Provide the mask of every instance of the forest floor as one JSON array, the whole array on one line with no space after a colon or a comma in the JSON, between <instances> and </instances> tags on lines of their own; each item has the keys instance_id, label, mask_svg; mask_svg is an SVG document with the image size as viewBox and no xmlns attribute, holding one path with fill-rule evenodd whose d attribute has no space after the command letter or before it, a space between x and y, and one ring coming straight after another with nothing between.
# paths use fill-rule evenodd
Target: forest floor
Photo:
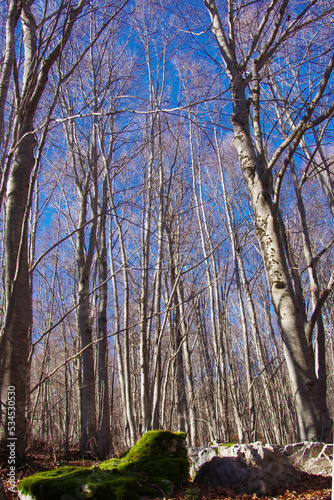
<instances>
[{"instance_id":1,"label":"forest floor","mask_svg":"<svg viewBox=\"0 0 334 500\"><path fill-rule=\"evenodd\" d=\"M304 474L300 482L292 485L287 489L283 491L278 489L274 496L268 497L264 496L260 497L256 495L243 495L237 494L237 488L228 488L224 487L216 488L195 485L189 481L171 500L219 500L224 499L255 500L259 498L263 500L331 500L332 477L313 476ZM41 453L29 453L24 463L16 468L16 481L40 471L56 468L59 464L49 454ZM18 498L17 493L13 493L7 490L10 485L8 478L8 455L0 452L0 477L4 483L6 495L8 500ZM80 460L77 453L73 453L70 461L61 461L61 465L83 466L88 467L96 463L89 460Z\"/></svg>"},{"instance_id":2,"label":"forest floor","mask_svg":"<svg viewBox=\"0 0 334 500\"><path fill-rule=\"evenodd\" d=\"M267 500L331 500L331 493L332 477L311 476L305 475L299 483L291 485L288 489L282 490L277 489L274 496L257 496L256 494L250 495L243 495L236 492L237 488L233 488L221 487L217 488L207 487L198 487L190 483L180 491L178 495L169 500L219 500L223 499L228 500L232 499L247 500L254 500L258 499Z\"/></svg>"}]
</instances>

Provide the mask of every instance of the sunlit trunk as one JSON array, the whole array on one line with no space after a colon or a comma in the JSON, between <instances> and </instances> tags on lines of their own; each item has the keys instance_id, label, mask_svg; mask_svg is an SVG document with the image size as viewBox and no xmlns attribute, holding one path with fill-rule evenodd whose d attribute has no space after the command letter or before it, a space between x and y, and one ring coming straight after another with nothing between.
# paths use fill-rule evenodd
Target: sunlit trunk
<instances>
[{"instance_id":1,"label":"sunlit trunk","mask_svg":"<svg viewBox=\"0 0 334 500\"><path fill-rule=\"evenodd\" d=\"M227 38L214 0L204 0L210 13L214 32L225 64L231 87L231 96L233 108L231 118L234 136L233 142L236 149L250 196L255 217L256 234L259 242L273 302L282 336L285 357L290 378L298 424L298 435L301 440L325 439L330 430L330 422L327 405L315 373L313 354L307 342L303 315L298 305L298 301L293 288L285 256L276 208L273 199L272 173L267 167L263 147L259 112L260 78L258 73L261 63L255 57L252 67L252 100L253 118L252 123L254 138L250 128L250 102L246 95L246 89L250 82L244 75L236 56L235 41ZM273 27L271 42L272 44L288 3L284 1L277 15L277 22ZM295 133L295 137L302 133L302 121ZM233 27L230 21L230 35L232 36ZM317 101L312 101L314 107Z\"/></svg>"},{"instance_id":2,"label":"sunlit trunk","mask_svg":"<svg viewBox=\"0 0 334 500\"><path fill-rule=\"evenodd\" d=\"M30 282L28 262L27 233L28 216L27 218L30 174L34 164L34 140L32 134L27 134L20 144L17 150L8 183L7 191L6 224L6 317L0 345L1 359L1 401L6 402L9 387L15 392L16 411L15 424L16 452L19 457L23 457L25 453L26 425L25 408L27 394L29 341L32 312ZM4 424L0 429L1 446L5 448L7 444L8 421L5 417ZM2 410L7 418L7 409L4 404ZM24 133L30 131L32 126L23 129Z\"/></svg>"}]
</instances>

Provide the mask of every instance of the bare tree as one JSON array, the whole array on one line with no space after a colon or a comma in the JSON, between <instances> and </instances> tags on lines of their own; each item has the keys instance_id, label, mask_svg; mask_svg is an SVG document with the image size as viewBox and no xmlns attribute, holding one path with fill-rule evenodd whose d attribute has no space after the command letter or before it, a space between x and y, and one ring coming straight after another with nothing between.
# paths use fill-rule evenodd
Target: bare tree
<instances>
[{"instance_id":1,"label":"bare tree","mask_svg":"<svg viewBox=\"0 0 334 500\"><path fill-rule=\"evenodd\" d=\"M2 412L6 413L7 389L11 386L15 386L17 406L16 419L17 454L22 457L25 452L25 434L26 428L25 409L27 393L29 340L32 313L27 243L27 227L31 194L34 186L30 183L33 169L35 165L35 156L36 138L34 128L34 119L48 80L50 69L61 58L66 44L70 37L75 21L82 11L86 2L82 0L76 5L69 4L61 6L51 19L60 27L58 40L54 30L49 30L46 24L39 25L32 11L33 2L24 2L20 13L24 50L24 70L16 98L17 111L14 118L11 152L7 161L12 161L7 186L6 221L6 316L0 344L1 358L1 390ZM4 418L4 424L1 428L1 442L4 443L7 436L8 427L6 418ZM9 25L14 38L15 21ZM39 33L40 26L46 30ZM43 17L48 15L46 10ZM5 77L8 82L9 74ZM10 9L14 8L11 2Z\"/></svg>"},{"instance_id":2,"label":"bare tree","mask_svg":"<svg viewBox=\"0 0 334 500\"><path fill-rule=\"evenodd\" d=\"M312 18L316 19L327 14L326 10L314 10L315 0L298 11L291 10L289 0L267 2L265 11L247 12L241 2L229 1L226 15L227 21L225 25L215 0L204 0L211 17L212 27L225 67L230 86L232 109L230 119L233 127L234 141L250 195L255 216L256 231L263 257L272 297L282 334L285 356L288 367L298 421L298 433L300 439L323 439L328 437L331 426L327 405L320 386L321 382L315 371L313 352L306 335L303 315L298 306L298 300L289 271L281 236L280 222L277 213L280 184L293 155L306 131L316 123L320 123L333 113L334 104L330 104L324 111L319 109L334 66L334 57L330 57L311 102L295 125L273 154L269 157L265 150L261 114L261 82L264 76L264 72L279 50L286 43L303 28L312 24ZM253 23L249 38L243 43L243 19ZM283 156L285 157L278 172L276 187L273 182L273 168ZM246 94L249 87L250 97ZM240 18L239 8L243 12ZM320 112L315 119L318 108Z\"/></svg>"},{"instance_id":3,"label":"bare tree","mask_svg":"<svg viewBox=\"0 0 334 500\"><path fill-rule=\"evenodd\" d=\"M97 264L98 266L99 293L97 326L99 343L98 346L98 361L97 365L98 379L98 405L97 403L98 417L97 429L98 435L98 456L102 458L108 458L112 451L111 420L109 385L108 360L107 320L107 311L108 289L107 277L108 273L106 230L106 215L108 203L107 196L107 175L104 176L102 199L101 214L99 225L99 232L98 239L99 243Z\"/></svg>"},{"instance_id":4,"label":"bare tree","mask_svg":"<svg viewBox=\"0 0 334 500\"><path fill-rule=\"evenodd\" d=\"M86 42L78 52L71 52L64 66L64 56L75 24L79 16L90 9L90 3L86 1L59 3L55 6L47 3L40 9L34 1L20 2L12 2L8 4L8 17L6 33L6 55L0 83L1 101L0 109L1 141L11 139L11 144L6 159L1 168L1 200L3 194L7 189L6 210L6 315L1 340L1 400L5 405L7 388L12 386L16 387L18 455L23 456L25 447L25 410L29 370L27 363L29 349L32 314L31 291L27 244L28 238L28 224L37 170L41 157L41 153L51 121L61 86L70 78L82 59L111 21L126 4L127 0L113 5L104 18L93 38ZM47 82L54 68L55 83L54 95L46 99ZM7 104L9 88L14 106L9 114L4 113ZM1 430L1 440L5 439L7 428L7 420ZM8 117L7 129L4 135L4 116ZM39 129L42 132L38 146ZM16 27L19 17L21 21L17 30ZM37 114L40 119L36 127ZM1 413L5 413L4 405ZM35 149L38 144L37 156Z\"/></svg>"}]
</instances>

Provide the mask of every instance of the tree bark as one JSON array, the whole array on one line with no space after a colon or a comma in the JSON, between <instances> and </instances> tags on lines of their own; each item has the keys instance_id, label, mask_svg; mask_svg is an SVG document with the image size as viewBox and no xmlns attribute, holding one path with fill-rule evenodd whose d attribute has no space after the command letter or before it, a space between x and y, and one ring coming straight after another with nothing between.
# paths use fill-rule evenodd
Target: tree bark
<instances>
[{"instance_id":1,"label":"tree bark","mask_svg":"<svg viewBox=\"0 0 334 500\"><path fill-rule=\"evenodd\" d=\"M277 160L280 150L267 165L264 155L259 117L259 71L267 57L270 47L276 37L289 0L284 1L276 17L276 22L259 57L253 61L251 74L246 77L242 76L245 63L236 60L235 39L231 30L229 39L226 35L214 0L204 0L210 14L216 39L226 66L226 70L231 86L231 96L233 109L231 119L234 135L233 142L237 150L251 199L255 217L256 234L260 245L272 298L282 335L285 356L291 383L298 423L298 435L301 440L324 439L330 435L330 421L326 401L320 396L324 393L320 390L314 367L313 355L309 348L305 333L305 325L293 288L280 235L280 229L275 205L272 197L273 193L272 174L270 168ZM295 129L291 136L291 141L301 137L305 121L311 116L317 101L315 98L304 120ZM246 95L246 88L251 81L253 85L252 94L254 141L250 127L250 103Z\"/></svg>"},{"instance_id":2,"label":"tree bark","mask_svg":"<svg viewBox=\"0 0 334 500\"><path fill-rule=\"evenodd\" d=\"M132 379L131 366L130 339L129 324L130 302L130 289L129 276L128 261L125 242L122 225L121 225L115 205L112 193L110 199L110 205L112 210L112 214L118 231L121 257L122 257L122 270L124 291L123 308L123 329L122 333L123 341L123 352L122 354L120 339L121 333L117 333L117 345L119 356L119 368L123 371L122 376L124 393L123 398L125 404L126 428L127 441L130 447L134 445L136 440L136 430L134 414L134 404L132 390L133 383ZM117 285L115 279L114 292L117 292Z\"/></svg>"},{"instance_id":3,"label":"tree bark","mask_svg":"<svg viewBox=\"0 0 334 500\"><path fill-rule=\"evenodd\" d=\"M103 192L102 215L100 216L99 235L98 239L100 244L98 259L99 293L97 326L99 343L98 344L98 363L97 365L98 375L98 454L99 458L108 459L112 451L110 411L109 381L108 372L108 351L107 328L107 305L108 295L107 272L107 257L106 234L106 223L107 195L107 187L106 189L107 176L105 176L103 187Z\"/></svg>"},{"instance_id":4,"label":"tree bark","mask_svg":"<svg viewBox=\"0 0 334 500\"><path fill-rule=\"evenodd\" d=\"M268 172L254 149L246 120L248 116L248 108L244 82L240 81L232 91L234 113L231 119L234 131L234 143L237 149L251 197L255 215L257 236L260 244L271 292L273 302L282 333L284 351L294 396L298 422L298 434L301 440L321 439L328 430L328 413L326 401L320 401L318 382L315 372L312 357L305 334L303 316L300 311L293 289L285 258L284 250L280 236L280 229L271 197L272 187L269 170Z\"/></svg>"},{"instance_id":5,"label":"tree bark","mask_svg":"<svg viewBox=\"0 0 334 500\"><path fill-rule=\"evenodd\" d=\"M27 242L27 219L26 214L28 198L30 174L34 164L34 149L35 143L32 134L27 134L18 147L7 187L6 255L6 320L0 346L1 358L1 399L5 404L1 409L7 416L6 405L8 387L15 387L16 411L16 424L15 435L17 439L16 450L17 455L21 458L25 455L26 422L25 409L27 393L29 343L32 311ZM5 416L5 423L0 430L0 441L2 447L6 447L8 424ZM24 128L30 131L28 126Z\"/></svg>"},{"instance_id":6,"label":"tree bark","mask_svg":"<svg viewBox=\"0 0 334 500\"><path fill-rule=\"evenodd\" d=\"M74 24L84 5L82 0L77 7L69 10L69 15L64 26L60 42L52 48L40 67L37 66L36 56L37 48L37 25L30 8L32 2L23 2L21 14L24 51L24 69L22 79L21 98L14 125L13 144L14 158L7 186L6 241L6 317L0 345L1 357L1 401L6 402L6 394L9 386L15 387L16 397L16 433L17 441L16 452L19 457L23 457L25 453L26 425L25 410L27 395L27 383L29 376L28 355L30 343L30 333L32 314L30 279L28 265L28 233L29 199L33 186L30 182L33 168L35 163L34 152L36 144L34 133L34 123L35 115L46 85L51 67L60 56L70 36ZM0 435L1 446L5 444L8 431L8 423L6 418L1 428ZM9 59L13 57L12 45L9 49L8 72L12 63ZM2 90L4 98L6 92L7 74ZM13 4L10 4L10 15L13 16ZM6 406L2 404L2 412L6 412Z\"/></svg>"},{"instance_id":7,"label":"tree bark","mask_svg":"<svg viewBox=\"0 0 334 500\"><path fill-rule=\"evenodd\" d=\"M93 256L93 249L95 245L96 221L91 229L89 247L86 257L85 232L84 225L86 222L86 215L87 193L83 193L77 192L80 199L80 210L79 225L82 229L78 231L77 244L77 256L79 277L78 290L77 326L79 335L81 340L81 349L85 349L82 354L82 375L81 398L81 439L80 452L83 457L88 450L91 454L96 457L97 449L96 400L95 379L95 372L94 349L92 343L92 327L90 315L90 303L89 299L90 285L90 273Z\"/></svg>"}]
</instances>

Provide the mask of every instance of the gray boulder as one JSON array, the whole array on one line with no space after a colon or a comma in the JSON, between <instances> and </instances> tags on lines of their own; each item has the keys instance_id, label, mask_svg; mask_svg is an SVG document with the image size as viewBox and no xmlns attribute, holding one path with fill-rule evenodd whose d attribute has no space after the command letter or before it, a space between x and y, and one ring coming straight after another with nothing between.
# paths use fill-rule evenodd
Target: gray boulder
<instances>
[{"instance_id":1,"label":"gray boulder","mask_svg":"<svg viewBox=\"0 0 334 500\"><path fill-rule=\"evenodd\" d=\"M247 465L238 457L222 457L214 456L212 459L201 466L195 477L195 482L207 484L207 485L216 487L224 485L225 486L236 486L244 483L247 478Z\"/></svg>"},{"instance_id":2,"label":"gray boulder","mask_svg":"<svg viewBox=\"0 0 334 500\"><path fill-rule=\"evenodd\" d=\"M216 487L221 486L230 487L240 485L240 492L250 494L270 495L274 494L278 486L283 487L296 482L300 479L300 473L290 462L288 457L281 451L279 446L264 445L260 442L255 443L228 445L216 444L198 449L192 448L190 452L190 458L191 462L190 471L191 478L196 482Z\"/></svg>"},{"instance_id":3,"label":"gray boulder","mask_svg":"<svg viewBox=\"0 0 334 500\"><path fill-rule=\"evenodd\" d=\"M288 457L291 464L300 471L312 474L326 476L331 476L333 472L333 444L326 444L318 442L303 442L299 443L291 444L282 448L283 453Z\"/></svg>"}]
</instances>

